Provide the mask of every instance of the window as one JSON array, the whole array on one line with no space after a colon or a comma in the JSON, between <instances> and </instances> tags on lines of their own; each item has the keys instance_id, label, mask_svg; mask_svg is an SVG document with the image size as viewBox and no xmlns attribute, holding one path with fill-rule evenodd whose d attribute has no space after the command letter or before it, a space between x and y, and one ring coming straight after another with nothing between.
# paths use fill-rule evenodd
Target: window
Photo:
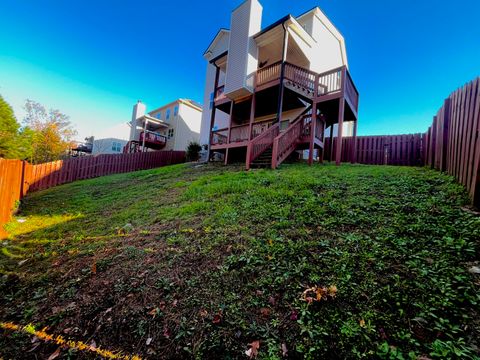
<instances>
[{"instance_id":1,"label":"window","mask_svg":"<svg viewBox=\"0 0 480 360\"><path fill-rule=\"evenodd\" d=\"M169 129L168 132L168 137L169 139L173 137L174 135L174 129Z\"/></svg>"},{"instance_id":2,"label":"window","mask_svg":"<svg viewBox=\"0 0 480 360\"><path fill-rule=\"evenodd\" d=\"M112 142L112 151L115 152L121 152L122 144L118 142Z\"/></svg>"},{"instance_id":3,"label":"window","mask_svg":"<svg viewBox=\"0 0 480 360\"><path fill-rule=\"evenodd\" d=\"M178 105L174 107L174 116L175 118L178 114L179 109Z\"/></svg>"},{"instance_id":4,"label":"window","mask_svg":"<svg viewBox=\"0 0 480 360\"><path fill-rule=\"evenodd\" d=\"M166 120L167 122L170 118L170 113L171 113L170 109L167 109L166 112Z\"/></svg>"},{"instance_id":5,"label":"window","mask_svg":"<svg viewBox=\"0 0 480 360\"><path fill-rule=\"evenodd\" d=\"M160 120L161 120L161 112L159 112L158 114L157 112L156 118Z\"/></svg>"}]
</instances>

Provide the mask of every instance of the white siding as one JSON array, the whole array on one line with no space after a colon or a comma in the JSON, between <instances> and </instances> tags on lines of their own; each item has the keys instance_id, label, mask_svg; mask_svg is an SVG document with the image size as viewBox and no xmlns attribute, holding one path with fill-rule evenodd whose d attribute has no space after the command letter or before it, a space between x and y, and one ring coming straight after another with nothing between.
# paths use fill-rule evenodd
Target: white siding
<instances>
[{"instance_id":1,"label":"white siding","mask_svg":"<svg viewBox=\"0 0 480 360\"><path fill-rule=\"evenodd\" d=\"M252 91L250 80L253 73L257 70L258 58L258 49L253 36L261 30L262 7L257 0L247 0L232 12L229 48L225 90L226 95L233 99L247 95Z\"/></svg>"},{"instance_id":2,"label":"white siding","mask_svg":"<svg viewBox=\"0 0 480 360\"><path fill-rule=\"evenodd\" d=\"M167 140L167 148L172 150L185 151L190 141L199 142L202 112L184 104L180 104L178 114L176 118L172 119L171 128L175 129L173 138ZM172 110L172 117L173 115L173 108Z\"/></svg>"},{"instance_id":3,"label":"white siding","mask_svg":"<svg viewBox=\"0 0 480 360\"><path fill-rule=\"evenodd\" d=\"M93 141L92 155L107 154L116 154L121 153L123 152L123 148L127 143L127 141L125 140L113 138L106 138L104 139L97 139ZM113 148L113 142L121 144L120 145L120 151L114 151Z\"/></svg>"},{"instance_id":4,"label":"white siding","mask_svg":"<svg viewBox=\"0 0 480 360\"><path fill-rule=\"evenodd\" d=\"M329 27L331 25L324 23L318 16L314 15L312 17L312 36L317 42L312 50L311 66L311 70L320 73L345 65L349 65L345 62L346 58L342 55L343 47L343 38L340 38L338 34Z\"/></svg>"}]
</instances>

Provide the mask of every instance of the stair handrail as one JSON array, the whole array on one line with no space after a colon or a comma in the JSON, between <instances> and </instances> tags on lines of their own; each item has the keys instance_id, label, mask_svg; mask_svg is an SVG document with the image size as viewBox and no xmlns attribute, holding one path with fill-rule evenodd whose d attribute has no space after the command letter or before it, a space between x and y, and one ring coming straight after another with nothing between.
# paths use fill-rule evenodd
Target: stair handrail
<instances>
[{"instance_id":1,"label":"stair handrail","mask_svg":"<svg viewBox=\"0 0 480 360\"><path fill-rule=\"evenodd\" d=\"M303 122L304 118L312 115L302 113L302 114L295 119L287 129L276 137L273 142L272 161L272 169L276 169L290 154L296 146L297 141L302 134Z\"/></svg>"},{"instance_id":2,"label":"stair handrail","mask_svg":"<svg viewBox=\"0 0 480 360\"><path fill-rule=\"evenodd\" d=\"M276 123L269 128L261 134L253 139L250 143L247 149L247 170L249 169L252 162L273 144L274 139L278 135L279 131L279 123Z\"/></svg>"}]
</instances>

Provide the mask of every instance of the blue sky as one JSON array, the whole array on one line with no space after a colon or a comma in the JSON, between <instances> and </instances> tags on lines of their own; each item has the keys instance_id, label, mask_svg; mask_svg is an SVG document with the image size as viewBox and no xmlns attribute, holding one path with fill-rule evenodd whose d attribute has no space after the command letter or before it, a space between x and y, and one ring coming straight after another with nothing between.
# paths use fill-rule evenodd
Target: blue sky
<instances>
[{"instance_id":1,"label":"blue sky","mask_svg":"<svg viewBox=\"0 0 480 360\"><path fill-rule=\"evenodd\" d=\"M19 120L23 118L22 105L27 98L41 102L48 107L57 108L69 115L79 132L79 138L92 134L102 137L118 133L120 125L129 121L133 104L139 99L146 103L149 110L180 97L202 101L205 73L204 51L220 27L229 27L230 13L242 0L202 1L124 1L2 0L0 10L0 94L12 104ZM432 117L450 92L480 74L480 52L479 1L405 0L319 0L315 1L261 0L264 8L263 27L287 14L298 15L319 5L343 34L346 40L350 70L360 93L359 135L423 132L430 125Z\"/></svg>"}]
</instances>

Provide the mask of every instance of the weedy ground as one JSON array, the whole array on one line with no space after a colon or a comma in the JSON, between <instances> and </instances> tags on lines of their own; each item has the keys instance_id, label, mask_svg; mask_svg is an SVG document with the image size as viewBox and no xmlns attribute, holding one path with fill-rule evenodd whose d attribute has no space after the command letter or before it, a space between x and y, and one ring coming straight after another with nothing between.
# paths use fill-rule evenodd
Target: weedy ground
<instances>
[{"instance_id":1,"label":"weedy ground","mask_svg":"<svg viewBox=\"0 0 480 360\"><path fill-rule=\"evenodd\" d=\"M385 358L390 359L479 358L480 320L480 276L468 271L480 261L480 216L464 207L469 202L464 189L449 176L423 168L354 165L330 166L283 165L278 171L260 170L246 172L239 167L181 165L81 181L30 194L22 203L20 212L8 226L11 236L0 244L0 320L29 325L75 340L148 358L247 358L246 351L260 359L303 358ZM8 330L0 331L0 358L11 359L46 358L59 347ZM58 358L93 358L88 353L62 349Z\"/></svg>"}]
</instances>

